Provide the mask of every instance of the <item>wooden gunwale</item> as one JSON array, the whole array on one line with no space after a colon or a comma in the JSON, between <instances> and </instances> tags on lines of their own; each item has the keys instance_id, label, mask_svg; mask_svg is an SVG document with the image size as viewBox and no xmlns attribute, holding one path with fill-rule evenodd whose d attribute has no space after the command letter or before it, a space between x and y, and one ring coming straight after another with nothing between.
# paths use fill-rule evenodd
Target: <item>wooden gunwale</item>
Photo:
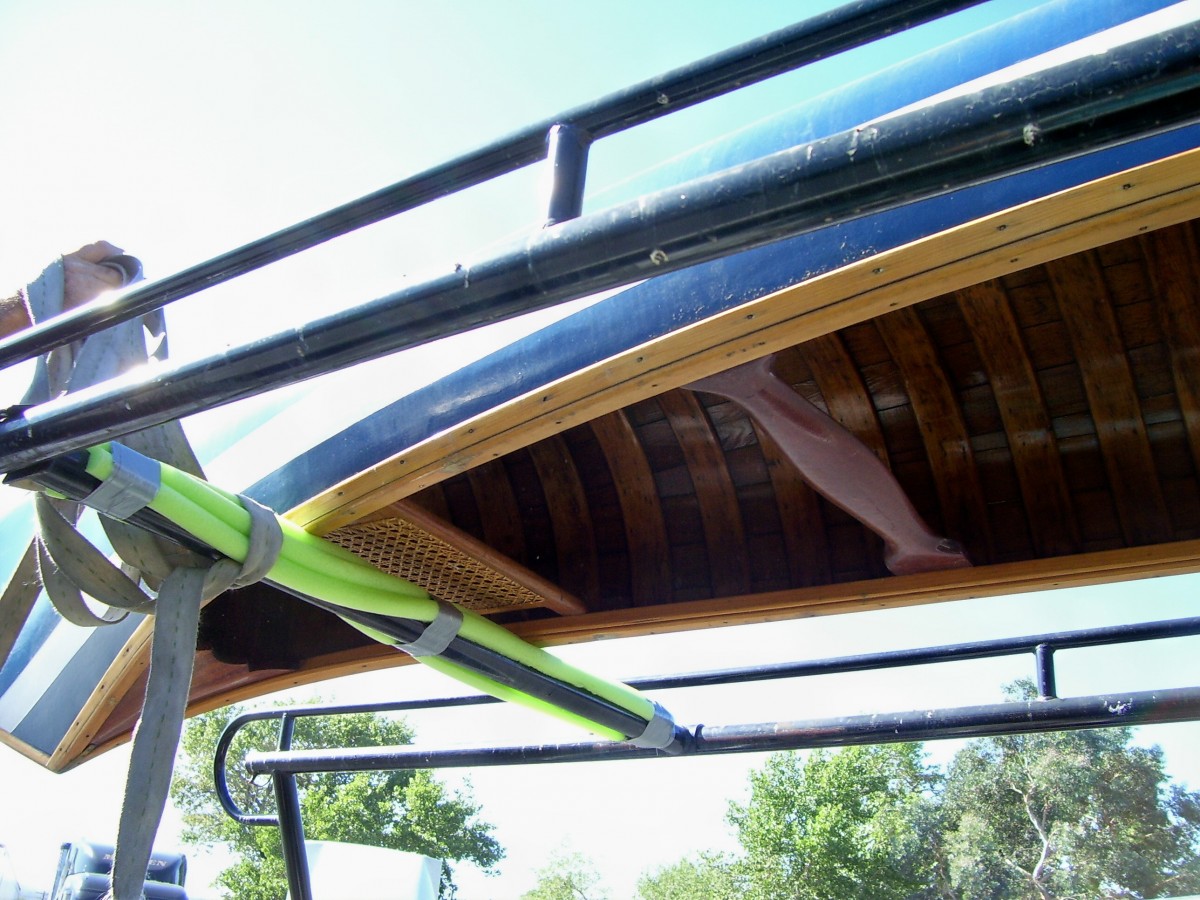
<instances>
[{"instance_id":1,"label":"wooden gunwale","mask_svg":"<svg viewBox=\"0 0 1200 900\"><path fill-rule=\"evenodd\" d=\"M541 646L561 646L591 639L645 636L705 628L764 623L808 617L900 608L924 604L1111 583L1200 571L1200 539L1168 544L988 566L751 595L600 612L514 624L510 628L516 634ZM194 715L275 691L312 684L333 678L411 664L414 660L383 645L372 644L324 657L310 659L298 670L276 673L210 695L194 696L187 713ZM99 740L95 745L77 748L92 755L128 740L128 724L99 729ZM72 759L68 753L59 752L54 759Z\"/></svg>"},{"instance_id":2,"label":"wooden gunwale","mask_svg":"<svg viewBox=\"0 0 1200 900\"><path fill-rule=\"evenodd\" d=\"M955 570L756 594L598 612L519 623L509 626L513 632L539 646L555 647L593 639L645 636L705 628L764 623L810 617L899 608L925 604L1112 583L1200 571L1200 539L1165 544ZM345 676L412 664L412 659L378 643L307 660L300 669L266 675L218 692L193 697L187 715L195 715L269 693ZM78 741L54 754L53 761L81 762L70 751L94 755L126 741L131 723L118 714L112 724L99 720L89 730L95 742L89 745ZM126 700L127 714L136 716L137 706Z\"/></svg>"}]
</instances>

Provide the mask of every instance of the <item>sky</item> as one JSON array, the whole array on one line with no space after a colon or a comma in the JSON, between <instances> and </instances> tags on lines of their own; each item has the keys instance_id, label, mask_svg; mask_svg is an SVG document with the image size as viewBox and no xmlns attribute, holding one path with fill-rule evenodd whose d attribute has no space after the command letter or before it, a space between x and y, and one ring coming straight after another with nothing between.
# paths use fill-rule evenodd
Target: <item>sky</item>
<instances>
[{"instance_id":1,"label":"sky","mask_svg":"<svg viewBox=\"0 0 1200 900\"><path fill-rule=\"evenodd\" d=\"M141 258L150 279L174 272L624 86L788 24L818 4L612 1L604 3L364 0L340 3L249 0L190 3L0 0L0 111L8 136L0 156L0 286L25 284L53 255L103 237ZM474 794L509 852L499 877L488 879L461 867L462 898L515 898L534 884L534 872L557 849L588 851L615 897L629 896L638 874L697 849L734 847L723 821L726 803L744 792L747 770L763 761L752 755L726 758L480 770L469 774ZM464 196L372 228L173 305L167 315L176 358L193 358L371 298L539 223L539 173L531 168ZM1195 576L1105 587L569 648L561 654L617 678L771 659L785 660L1194 614ZM662 698L681 722L725 723L1000 700L1000 684L1031 671L1024 661L884 675L790 682L776 687L705 689ZM73 836L103 839L114 832L125 753L117 750L75 772L55 777L7 750L0 752L0 837L27 878L49 880L57 844ZM589 172L591 197L663 159L946 36L941 26L754 88L736 102L716 101L639 132L597 143ZM1075 651L1061 655L1059 681L1062 694L1200 684L1200 645L1191 639L1153 650ZM520 710L421 715L415 721L421 742L549 739L555 732ZM466 362L502 338L484 333L382 363L399 392ZM321 687L325 696L342 701L445 694L448 686L415 666ZM1163 744L1171 772L1200 787L1200 725L1143 728L1138 740ZM201 444L297 394L293 393L197 417L186 425ZM327 429L344 403L346 381L314 387L304 424ZM273 456L243 449L240 458L209 473L232 488L253 481ZM970 14L974 23L1034 5L1012 0ZM216 869L211 860L192 860L198 886ZM168 844L179 825L169 812L161 835ZM954 745L930 746L937 760L947 759ZM394 393L362 397L381 406Z\"/></svg>"}]
</instances>

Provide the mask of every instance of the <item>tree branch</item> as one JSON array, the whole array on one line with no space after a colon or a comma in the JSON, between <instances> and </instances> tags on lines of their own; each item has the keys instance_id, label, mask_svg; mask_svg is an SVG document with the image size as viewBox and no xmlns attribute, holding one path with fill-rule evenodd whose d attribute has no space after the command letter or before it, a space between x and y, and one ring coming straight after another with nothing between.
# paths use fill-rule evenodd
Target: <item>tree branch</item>
<instances>
[{"instance_id":1,"label":"tree branch","mask_svg":"<svg viewBox=\"0 0 1200 900\"><path fill-rule=\"evenodd\" d=\"M1041 876L1050 854L1052 843L1048 832L1034 812L1029 793L1025 792L1021 795L1027 815L1042 842L1042 848L1038 861L1030 875L1031 880L1034 886L1043 898L1048 898L1049 894L1041 884Z\"/></svg>"}]
</instances>

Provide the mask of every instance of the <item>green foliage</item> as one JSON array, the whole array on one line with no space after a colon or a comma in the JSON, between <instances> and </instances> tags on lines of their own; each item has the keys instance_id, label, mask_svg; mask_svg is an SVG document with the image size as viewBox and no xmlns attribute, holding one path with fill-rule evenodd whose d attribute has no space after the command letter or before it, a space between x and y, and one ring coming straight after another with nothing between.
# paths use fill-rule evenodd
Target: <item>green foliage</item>
<instances>
[{"instance_id":1,"label":"green foliage","mask_svg":"<svg viewBox=\"0 0 1200 900\"><path fill-rule=\"evenodd\" d=\"M1167 782L1160 750L1133 746L1129 729L1117 728L976 739L965 744L944 775L925 767L919 744L845 748L833 753L818 751L805 758L793 753L774 754L750 778L750 801L730 804L729 821L735 826L744 854L733 860L700 855L657 871L639 881L640 900L744 897L750 900L841 898L907 898L911 900L1016 900L1020 898L1151 898L1200 893L1200 794ZM1016 701L1033 697L1033 686L1018 682L1009 692Z\"/></svg>"},{"instance_id":2,"label":"green foliage","mask_svg":"<svg viewBox=\"0 0 1200 900\"><path fill-rule=\"evenodd\" d=\"M546 866L537 871L538 883L533 889L522 895L522 900L607 900L608 894L599 883L600 877L591 861L580 853L560 853L553 856Z\"/></svg>"},{"instance_id":3,"label":"green foliage","mask_svg":"<svg viewBox=\"0 0 1200 900\"><path fill-rule=\"evenodd\" d=\"M779 898L907 898L929 880L923 852L926 836L913 825L919 821L935 776L924 766L919 744L900 744L875 747L849 747L835 753L815 752L805 760L795 753L772 754L762 770L751 774L751 798L745 806L732 802L728 818L737 830L745 855L738 867L746 880L745 896L759 900Z\"/></svg>"},{"instance_id":4,"label":"green foliage","mask_svg":"<svg viewBox=\"0 0 1200 900\"><path fill-rule=\"evenodd\" d=\"M451 792L425 770L304 775L297 778L306 838L357 843L413 852L443 859L443 894L454 894L450 861L469 861L487 870L503 858L503 850L492 835L493 826L477 819L479 808L466 793ZM286 879L278 828L242 826L219 809L213 789L211 767L217 741L226 723L241 711L234 707L194 717L185 726L171 795L184 820L183 841L200 845L225 844L239 860L220 874L218 884L239 900L279 900L286 894ZM414 734L405 721L372 714L327 718L298 719L293 744L296 749L410 744ZM276 725L259 721L242 730L230 751L227 777L232 798L245 813L273 814L274 800L269 785L256 784L246 777L241 761L250 749L268 750L277 746Z\"/></svg>"},{"instance_id":5,"label":"green foliage","mask_svg":"<svg viewBox=\"0 0 1200 900\"><path fill-rule=\"evenodd\" d=\"M956 895L964 898L1021 897L1140 897L1171 896L1200 890L1195 871L1196 840L1200 838L1199 795L1177 788L1167 792L1161 750L1131 746L1131 730L1118 728L998 737L974 740L955 756L948 775L944 803L946 834L945 860ZM1030 697L1033 688L1018 683L1015 692Z\"/></svg>"},{"instance_id":6,"label":"green foliage","mask_svg":"<svg viewBox=\"0 0 1200 900\"><path fill-rule=\"evenodd\" d=\"M642 876L637 885L637 900L739 900L744 894L742 879L737 873L734 861L724 856L708 853L701 853Z\"/></svg>"}]
</instances>

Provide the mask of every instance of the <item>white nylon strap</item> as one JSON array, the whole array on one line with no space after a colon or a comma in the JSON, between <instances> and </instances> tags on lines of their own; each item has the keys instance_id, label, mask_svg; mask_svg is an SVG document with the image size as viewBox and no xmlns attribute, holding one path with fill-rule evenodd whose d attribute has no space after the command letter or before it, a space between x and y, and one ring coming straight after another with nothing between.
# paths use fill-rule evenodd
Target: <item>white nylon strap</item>
<instances>
[{"instance_id":1,"label":"white nylon strap","mask_svg":"<svg viewBox=\"0 0 1200 900\"><path fill-rule=\"evenodd\" d=\"M265 577L279 556L283 542L283 533L275 512L244 495L239 495L238 499L251 517L250 540L247 555L232 586L237 587L244 587L257 582Z\"/></svg>"},{"instance_id":2,"label":"white nylon strap","mask_svg":"<svg viewBox=\"0 0 1200 900\"><path fill-rule=\"evenodd\" d=\"M44 589L54 608L64 620L81 627L100 627L122 621L129 613L117 607L110 606L100 614L94 612L84 599L83 593L55 562L44 543L38 541L36 548L39 578Z\"/></svg>"},{"instance_id":3,"label":"white nylon strap","mask_svg":"<svg viewBox=\"0 0 1200 900\"><path fill-rule=\"evenodd\" d=\"M436 656L444 652L457 635L462 626L463 612L452 604L438 600L438 611L435 617L416 640L409 643L397 643L393 645L414 657L429 656Z\"/></svg>"},{"instance_id":4,"label":"white nylon strap","mask_svg":"<svg viewBox=\"0 0 1200 900\"><path fill-rule=\"evenodd\" d=\"M675 738L675 723L670 713L655 702L654 707L654 716L648 723L644 731L638 737L632 738L628 741L638 747L661 750L665 749L673 743Z\"/></svg>"},{"instance_id":5,"label":"white nylon strap","mask_svg":"<svg viewBox=\"0 0 1200 900\"><path fill-rule=\"evenodd\" d=\"M119 443L112 443L113 470L110 476L81 501L97 511L116 519L125 520L147 506L158 493L161 475L161 467L159 463Z\"/></svg>"},{"instance_id":6,"label":"white nylon strap","mask_svg":"<svg viewBox=\"0 0 1200 900\"><path fill-rule=\"evenodd\" d=\"M32 380L22 400L22 405L32 405L42 403L61 393L64 389L72 368L77 343L58 348L37 360ZM26 296L33 323L39 323L63 312L65 289L65 269L61 257L52 263L27 287Z\"/></svg>"},{"instance_id":7,"label":"white nylon strap","mask_svg":"<svg viewBox=\"0 0 1200 900\"><path fill-rule=\"evenodd\" d=\"M134 734L124 796L119 823L111 893L112 900L140 900L157 829L164 810L190 688L199 615L206 586L212 581L231 583L237 574L237 563L221 559L209 569L178 568L164 582L158 598L145 700Z\"/></svg>"},{"instance_id":8,"label":"white nylon strap","mask_svg":"<svg viewBox=\"0 0 1200 900\"><path fill-rule=\"evenodd\" d=\"M145 706L137 729L119 841L122 850L115 865L113 894L121 900L139 899L155 833L162 812L189 691L199 611L202 601L227 588L234 580L271 567L260 560L242 567L225 559L207 568L192 568L198 559L177 547L118 521L145 505L147 489L142 476L118 475L116 484L90 499L106 513L100 518L115 550L162 586L157 603L152 659ZM23 399L25 405L37 405L63 393L103 381L152 356L164 360L167 345L160 311L147 318L113 326L81 342L59 348L37 361L32 382ZM2 599L5 608L0 616L0 664L7 654L37 590L30 577L32 567L41 562L42 575L58 586L55 592L84 624L99 624L112 616L96 617L84 603L77 586L68 584L67 570L99 573L93 578L82 576L87 592L113 606L136 600L105 558L105 569L85 550L68 538L52 538L27 552ZM125 437L136 449L198 476L201 471L178 421ZM26 292L34 323L51 318L63 310L65 274L61 258L50 265ZM78 505L69 505L66 519L55 509L42 526L60 536L77 518ZM149 355L147 351L143 325L160 341ZM257 527L267 537L251 538L252 548L262 541L277 542L268 529Z\"/></svg>"}]
</instances>

